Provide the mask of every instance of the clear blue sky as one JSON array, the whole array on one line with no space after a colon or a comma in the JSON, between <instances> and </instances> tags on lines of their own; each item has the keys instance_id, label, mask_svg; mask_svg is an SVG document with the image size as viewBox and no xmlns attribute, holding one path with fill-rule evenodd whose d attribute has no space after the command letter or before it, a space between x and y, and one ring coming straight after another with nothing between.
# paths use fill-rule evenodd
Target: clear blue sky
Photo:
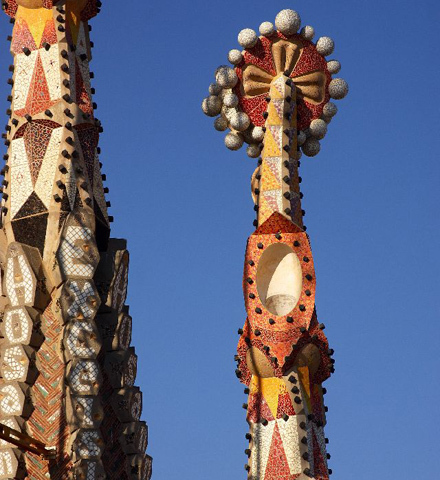
<instances>
[{"instance_id":1,"label":"clear blue sky","mask_svg":"<svg viewBox=\"0 0 440 480\"><path fill-rule=\"evenodd\" d=\"M131 254L129 301L134 321L134 341L140 362L137 382L144 391L144 418L150 424L150 453L154 458L154 480L245 479L246 430L243 389L235 377L233 358L238 337L236 331L246 320L241 288L243 257L247 237L252 231L253 210L248 180L256 165L243 151L229 152L223 145L223 135L213 130L212 121L203 115L199 106L217 66L226 63L227 50L237 47L236 35L243 27L255 28L285 7L298 10L305 24L313 24L318 36L329 35L336 41L335 57L343 63L341 75L350 83L350 95L338 105L341 110L330 126L318 158L304 159L302 169L305 216L317 269L317 310L336 355L336 373L327 383L329 449L335 480L351 480L436 478L439 470L439 287L439 179L439 41L440 7L438 0L396 0L236 1L210 2L203 0L161 2L105 1L101 15L92 21L97 114L106 129L100 139L114 217L113 236L128 237ZM4 78L0 90L3 99L7 96L8 43L4 40L0 55ZM5 17L1 23L2 38L8 35L10 26Z\"/></svg>"}]
</instances>

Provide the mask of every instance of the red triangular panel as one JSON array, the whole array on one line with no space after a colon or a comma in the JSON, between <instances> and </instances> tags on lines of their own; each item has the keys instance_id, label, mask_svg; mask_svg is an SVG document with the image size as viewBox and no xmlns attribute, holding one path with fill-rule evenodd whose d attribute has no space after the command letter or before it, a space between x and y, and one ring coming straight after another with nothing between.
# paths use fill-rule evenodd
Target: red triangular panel
<instances>
[{"instance_id":1,"label":"red triangular panel","mask_svg":"<svg viewBox=\"0 0 440 480\"><path fill-rule=\"evenodd\" d=\"M283 216L283 215L275 211L263 224L259 226L257 230L252 235L271 234L276 233L280 231L286 233L302 233L303 230Z\"/></svg>"},{"instance_id":2,"label":"red triangular panel","mask_svg":"<svg viewBox=\"0 0 440 480\"><path fill-rule=\"evenodd\" d=\"M275 425L267 466L265 472L264 480L291 480L290 470L279 430L277 425Z\"/></svg>"},{"instance_id":3,"label":"red triangular panel","mask_svg":"<svg viewBox=\"0 0 440 480\"><path fill-rule=\"evenodd\" d=\"M93 107L91 103L91 100L85 86L81 72L80 68L77 61L75 60L76 64L75 68L76 74L75 72L76 95L76 101L80 109L85 113L92 114L93 112Z\"/></svg>"},{"instance_id":4,"label":"red triangular panel","mask_svg":"<svg viewBox=\"0 0 440 480\"><path fill-rule=\"evenodd\" d=\"M33 51L37 49L36 45L27 23L24 19L20 19L16 21L13 33L13 37L11 45L11 51L15 54L23 54L23 48L28 48Z\"/></svg>"}]
</instances>

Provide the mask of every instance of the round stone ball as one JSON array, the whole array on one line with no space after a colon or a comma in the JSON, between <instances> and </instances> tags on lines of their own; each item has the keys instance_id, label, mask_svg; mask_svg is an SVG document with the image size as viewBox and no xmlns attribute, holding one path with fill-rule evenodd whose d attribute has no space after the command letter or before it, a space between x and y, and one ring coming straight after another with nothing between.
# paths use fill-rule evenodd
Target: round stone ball
<instances>
[{"instance_id":1,"label":"round stone ball","mask_svg":"<svg viewBox=\"0 0 440 480\"><path fill-rule=\"evenodd\" d=\"M220 116L220 117L217 118L214 123L214 128L218 131L225 131L228 127L228 123L226 119Z\"/></svg>"},{"instance_id":2,"label":"round stone ball","mask_svg":"<svg viewBox=\"0 0 440 480\"><path fill-rule=\"evenodd\" d=\"M331 97L331 98L339 100L339 99L343 99L348 93L349 89L348 85L346 81L340 78L336 78L332 80L331 81L329 85L329 93Z\"/></svg>"},{"instance_id":3,"label":"round stone ball","mask_svg":"<svg viewBox=\"0 0 440 480\"><path fill-rule=\"evenodd\" d=\"M274 25L270 22L264 22L260 25L259 30L260 34L264 36L269 36L273 34L275 29L274 30Z\"/></svg>"},{"instance_id":4,"label":"round stone ball","mask_svg":"<svg viewBox=\"0 0 440 480\"><path fill-rule=\"evenodd\" d=\"M236 49L233 49L229 51L228 56L228 60L231 64L236 65L240 64L242 62L243 58L243 56L240 50Z\"/></svg>"},{"instance_id":5,"label":"round stone ball","mask_svg":"<svg viewBox=\"0 0 440 480\"><path fill-rule=\"evenodd\" d=\"M233 150L237 150L241 148L243 144L243 139L238 135L234 133L228 133L225 137L225 144L228 149Z\"/></svg>"},{"instance_id":6,"label":"round stone ball","mask_svg":"<svg viewBox=\"0 0 440 480\"><path fill-rule=\"evenodd\" d=\"M305 132L301 130L297 135L297 143L299 146L303 145L306 140L307 137Z\"/></svg>"},{"instance_id":7,"label":"round stone ball","mask_svg":"<svg viewBox=\"0 0 440 480\"><path fill-rule=\"evenodd\" d=\"M331 74L338 74L341 69L341 65L339 61L335 60L331 60L327 62L327 66L328 70Z\"/></svg>"},{"instance_id":8,"label":"round stone ball","mask_svg":"<svg viewBox=\"0 0 440 480\"><path fill-rule=\"evenodd\" d=\"M247 148L247 155L251 158L255 158L259 157L261 153L261 149L259 144L250 144Z\"/></svg>"},{"instance_id":9,"label":"round stone ball","mask_svg":"<svg viewBox=\"0 0 440 480\"><path fill-rule=\"evenodd\" d=\"M211 83L209 87L209 94L212 95L217 96L221 93L222 89L222 87L215 83Z\"/></svg>"},{"instance_id":10,"label":"round stone ball","mask_svg":"<svg viewBox=\"0 0 440 480\"><path fill-rule=\"evenodd\" d=\"M257 126L253 128L251 135L252 139L258 142L261 142L264 138L264 132L262 127Z\"/></svg>"},{"instance_id":11,"label":"round stone ball","mask_svg":"<svg viewBox=\"0 0 440 480\"><path fill-rule=\"evenodd\" d=\"M220 66L216 71L215 77L216 79L216 83L222 87L220 88L232 88L237 84L238 78L234 70L228 66Z\"/></svg>"},{"instance_id":12,"label":"round stone ball","mask_svg":"<svg viewBox=\"0 0 440 480\"><path fill-rule=\"evenodd\" d=\"M335 45L333 40L329 37L324 36L319 38L316 44L316 48L318 52L319 53L324 56L327 56L333 53Z\"/></svg>"},{"instance_id":13,"label":"round stone ball","mask_svg":"<svg viewBox=\"0 0 440 480\"><path fill-rule=\"evenodd\" d=\"M223 98L223 104L227 107L232 108L237 107L239 101L237 96L236 95L232 93L227 93Z\"/></svg>"},{"instance_id":14,"label":"round stone ball","mask_svg":"<svg viewBox=\"0 0 440 480\"><path fill-rule=\"evenodd\" d=\"M312 40L315 34L315 31L313 27L311 26L305 26L301 29L300 33L302 37L310 41Z\"/></svg>"},{"instance_id":15,"label":"round stone ball","mask_svg":"<svg viewBox=\"0 0 440 480\"><path fill-rule=\"evenodd\" d=\"M275 22L275 26L282 34L287 35L292 35L296 33L300 27L301 19L299 15L296 11L288 9L280 11L276 17Z\"/></svg>"},{"instance_id":16,"label":"round stone ball","mask_svg":"<svg viewBox=\"0 0 440 480\"><path fill-rule=\"evenodd\" d=\"M327 125L325 121L321 119L316 119L311 121L311 123L309 128L311 136L312 136L318 139L323 139L325 136L327 132Z\"/></svg>"},{"instance_id":17,"label":"round stone ball","mask_svg":"<svg viewBox=\"0 0 440 480\"><path fill-rule=\"evenodd\" d=\"M258 40L258 37L255 31L251 29L244 29L242 30L241 30L238 36L238 43L244 48L251 48L255 46Z\"/></svg>"},{"instance_id":18,"label":"round stone ball","mask_svg":"<svg viewBox=\"0 0 440 480\"><path fill-rule=\"evenodd\" d=\"M336 115L338 111L338 107L333 103L332 102L328 102L324 107L323 109L323 113L326 117L330 117L330 118Z\"/></svg>"},{"instance_id":19,"label":"round stone ball","mask_svg":"<svg viewBox=\"0 0 440 480\"><path fill-rule=\"evenodd\" d=\"M313 157L317 155L320 151L320 143L318 139L311 137L309 137L306 141L302 147L302 150L305 155L309 157Z\"/></svg>"},{"instance_id":20,"label":"round stone ball","mask_svg":"<svg viewBox=\"0 0 440 480\"><path fill-rule=\"evenodd\" d=\"M206 98L205 98L202 103L202 109L205 114L211 117L213 117L219 114L221 110L222 106L222 103L220 99L216 96L210 96Z\"/></svg>"},{"instance_id":21,"label":"round stone ball","mask_svg":"<svg viewBox=\"0 0 440 480\"><path fill-rule=\"evenodd\" d=\"M238 131L242 131L246 130L249 126L250 124L250 120L247 114L242 112L237 112L231 116L230 123L231 128Z\"/></svg>"}]
</instances>

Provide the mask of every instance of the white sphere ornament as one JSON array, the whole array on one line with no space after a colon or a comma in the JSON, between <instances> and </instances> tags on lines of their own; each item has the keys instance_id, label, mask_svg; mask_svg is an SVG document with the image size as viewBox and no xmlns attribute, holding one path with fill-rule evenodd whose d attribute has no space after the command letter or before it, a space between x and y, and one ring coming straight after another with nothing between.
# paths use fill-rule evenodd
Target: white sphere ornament
<instances>
[{"instance_id":1,"label":"white sphere ornament","mask_svg":"<svg viewBox=\"0 0 440 480\"><path fill-rule=\"evenodd\" d=\"M323 111L324 116L329 117L331 118L337 114L338 110L337 106L333 103L331 102L329 102L324 106Z\"/></svg>"},{"instance_id":2,"label":"white sphere ornament","mask_svg":"<svg viewBox=\"0 0 440 480\"><path fill-rule=\"evenodd\" d=\"M305 26L301 29L300 33L302 37L310 41L312 40L315 34L315 31L313 27L311 26Z\"/></svg>"},{"instance_id":3,"label":"white sphere ornament","mask_svg":"<svg viewBox=\"0 0 440 480\"><path fill-rule=\"evenodd\" d=\"M214 128L218 131L225 131L228 127L228 123L226 119L222 117L218 117L215 121L214 124Z\"/></svg>"},{"instance_id":4,"label":"white sphere ornament","mask_svg":"<svg viewBox=\"0 0 440 480\"><path fill-rule=\"evenodd\" d=\"M212 95L217 96L221 93L222 89L222 87L215 83L211 83L209 87L209 94Z\"/></svg>"},{"instance_id":5,"label":"white sphere ornament","mask_svg":"<svg viewBox=\"0 0 440 480\"><path fill-rule=\"evenodd\" d=\"M311 137L306 140L306 141L302 147L302 150L305 155L309 157L313 157L317 155L320 151L320 143L318 139Z\"/></svg>"},{"instance_id":6,"label":"white sphere ornament","mask_svg":"<svg viewBox=\"0 0 440 480\"><path fill-rule=\"evenodd\" d=\"M240 50L236 49L232 49L234 50L230 50L228 54L228 60L231 64L236 65L240 64L243 59L243 56Z\"/></svg>"},{"instance_id":7,"label":"white sphere ornament","mask_svg":"<svg viewBox=\"0 0 440 480\"><path fill-rule=\"evenodd\" d=\"M288 9L280 11L276 17L275 21L275 25L278 30L285 35L292 35L296 33L300 27L301 19L299 15L296 11Z\"/></svg>"},{"instance_id":8,"label":"white sphere ornament","mask_svg":"<svg viewBox=\"0 0 440 480\"><path fill-rule=\"evenodd\" d=\"M257 126L253 128L251 135L252 139L258 142L261 142L264 138L264 132L262 127Z\"/></svg>"},{"instance_id":9,"label":"white sphere ornament","mask_svg":"<svg viewBox=\"0 0 440 480\"><path fill-rule=\"evenodd\" d=\"M341 65L339 61L335 60L331 60L327 62L327 68L330 74L338 74L341 69Z\"/></svg>"},{"instance_id":10,"label":"white sphere ornament","mask_svg":"<svg viewBox=\"0 0 440 480\"><path fill-rule=\"evenodd\" d=\"M238 43L244 48L251 48L255 46L258 40L258 37L255 31L251 29L244 29L242 30L241 30L238 36Z\"/></svg>"},{"instance_id":11,"label":"white sphere ornament","mask_svg":"<svg viewBox=\"0 0 440 480\"><path fill-rule=\"evenodd\" d=\"M343 99L348 93L349 89L348 85L346 81L340 78L336 78L332 80L331 81L329 85L329 93L331 97L331 98L339 100L339 99Z\"/></svg>"},{"instance_id":12,"label":"white sphere ornament","mask_svg":"<svg viewBox=\"0 0 440 480\"><path fill-rule=\"evenodd\" d=\"M216 83L223 88L233 88L236 84L238 82L238 78L234 70L228 66L220 66L216 71L215 77L216 79Z\"/></svg>"},{"instance_id":13,"label":"white sphere ornament","mask_svg":"<svg viewBox=\"0 0 440 480\"><path fill-rule=\"evenodd\" d=\"M307 137L305 132L301 130L297 135L297 143L299 146L303 145L306 140Z\"/></svg>"},{"instance_id":14,"label":"white sphere ornament","mask_svg":"<svg viewBox=\"0 0 440 480\"><path fill-rule=\"evenodd\" d=\"M318 52L319 53L324 56L327 56L333 53L335 45L333 40L329 37L324 36L319 38L316 44L316 48Z\"/></svg>"},{"instance_id":15,"label":"white sphere ornament","mask_svg":"<svg viewBox=\"0 0 440 480\"><path fill-rule=\"evenodd\" d=\"M259 30L260 34L264 36L269 36L273 34L275 29L274 30L274 25L270 22L264 22L260 25Z\"/></svg>"},{"instance_id":16,"label":"white sphere ornament","mask_svg":"<svg viewBox=\"0 0 440 480\"><path fill-rule=\"evenodd\" d=\"M261 153L261 149L259 144L250 144L247 148L247 155L251 158L255 158L259 157Z\"/></svg>"},{"instance_id":17,"label":"white sphere ornament","mask_svg":"<svg viewBox=\"0 0 440 480\"><path fill-rule=\"evenodd\" d=\"M230 123L231 128L238 131L242 131L246 130L249 126L250 124L250 120L247 114L242 112L237 112L231 116Z\"/></svg>"},{"instance_id":18,"label":"white sphere ornament","mask_svg":"<svg viewBox=\"0 0 440 480\"><path fill-rule=\"evenodd\" d=\"M220 99L216 96L210 96L206 98L205 98L202 103L202 109L205 114L211 117L213 117L219 114L221 110L222 106L222 103Z\"/></svg>"},{"instance_id":19,"label":"white sphere ornament","mask_svg":"<svg viewBox=\"0 0 440 480\"><path fill-rule=\"evenodd\" d=\"M309 128L311 136L312 136L320 140L324 138L327 132L327 124L324 120L320 119L316 119L311 121L311 123Z\"/></svg>"},{"instance_id":20,"label":"white sphere ornament","mask_svg":"<svg viewBox=\"0 0 440 480\"><path fill-rule=\"evenodd\" d=\"M243 144L243 139L238 135L234 133L228 133L225 137L225 144L228 149L233 150L237 150L241 148Z\"/></svg>"},{"instance_id":21,"label":"white sphere ornament","mask_svg":"<svg viewBox=\"0 0 440 480\"><path fill-rule=\"evenodd\" d=\"M236 95L232 93L227 93L223 98L223 103L226 107L233 108L237 106L239 101L237 96Z\"/></svg>"}]
</instances>

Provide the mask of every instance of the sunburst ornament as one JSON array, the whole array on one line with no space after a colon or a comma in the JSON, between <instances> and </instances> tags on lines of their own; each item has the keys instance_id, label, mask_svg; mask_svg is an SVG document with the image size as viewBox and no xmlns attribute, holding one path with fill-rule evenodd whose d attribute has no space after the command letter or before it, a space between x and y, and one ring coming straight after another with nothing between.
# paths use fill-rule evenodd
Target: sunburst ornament
<instances>
[{"instance_id":1,"label":"sunburst ornament","mask_svg":"<svg viewBox=\"0 0 440 480\"><path fill-rule=\"evenodd\" d=\"M275 20L275 26L270 22L263 22L259 27L260 37L253 29L243 29L238 36L238 41L244 50L232 49L228 55L228 60L234 67L220 66L215 73L215 83L210 84L208 97L203 100L202 109L207 116L216 117L214 127L221 132L230 129L225 138L225 145L232 150L238 150L245 143L249 144L247 154L254 159L260 155L265 136L265 122L268 106L267 98L272 81L281 74L291 79L296 92L296 119L298 148L307 156L315 156L320 150L320 142L326 135L328 125L338 110L331 99L338 100L344 98L348 92L348 84L344 79L331 77L339 73L341 66L337 60L325 58L334 52L334 41L329 37L321 37L314 43L314 29L310 26L304 26L299 32L301 21L299 14L292 10L286 9L278 13Z\"/></svg>"}]
</instances>

